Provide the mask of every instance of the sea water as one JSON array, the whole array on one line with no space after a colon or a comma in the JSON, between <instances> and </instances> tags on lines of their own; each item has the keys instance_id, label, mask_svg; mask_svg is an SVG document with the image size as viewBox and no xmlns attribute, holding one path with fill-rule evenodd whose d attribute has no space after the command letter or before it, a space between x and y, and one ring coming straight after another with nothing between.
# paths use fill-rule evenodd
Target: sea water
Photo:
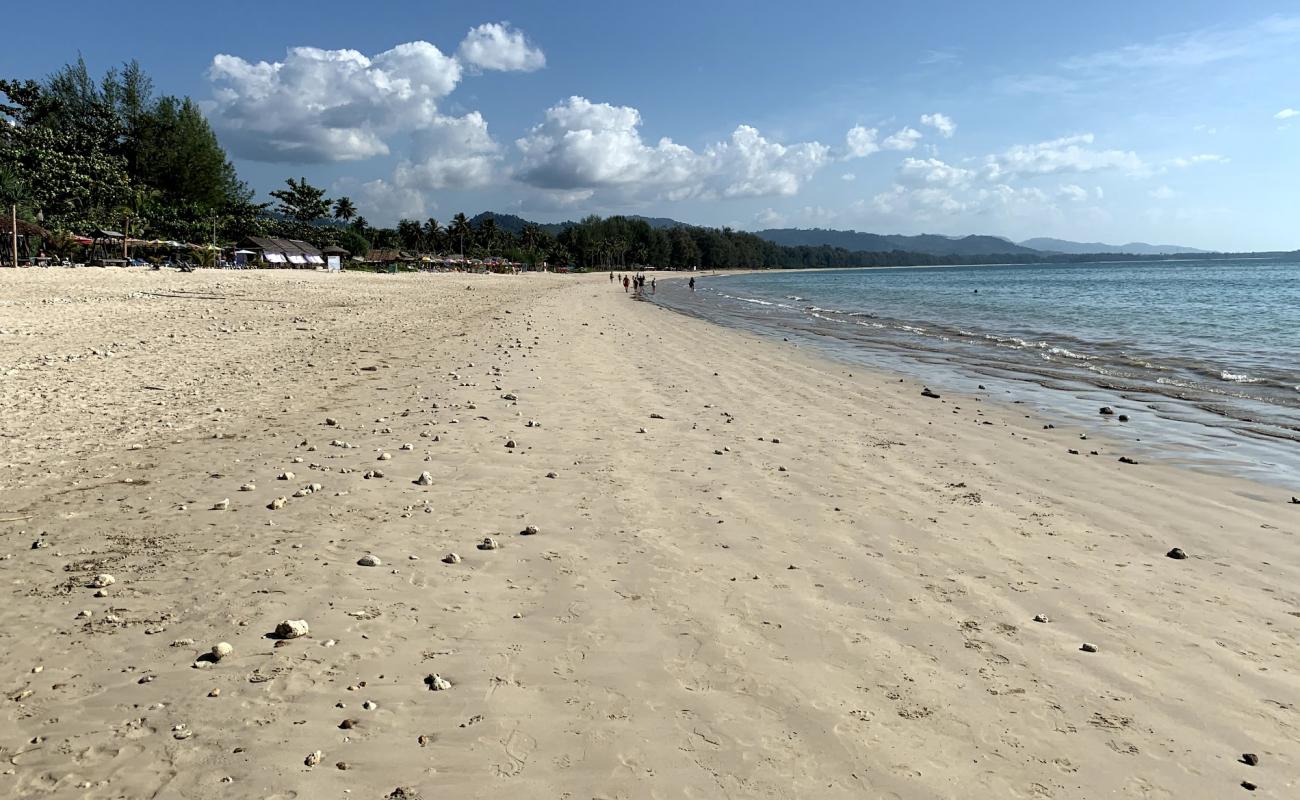
<instances>
[{"instance_id":1,"label":"sea water","mask_svg":"<svg viewBox=\"0 0 1300 800\"><path fill-rule=\"evenodd\" d=\"M654 300L679 311L820 347L839 359L901 372L952 390L993 395L1061 416L1087 430L1101 427L1145 450L1196 466L1242 474L1300 491L1300 259L1275 258L1083 263L1064 265L1009 265L767 272L699 277L695 293L681 281L660 281ZM1096 415L1101 404L1132 417L1126 426Z\"/></svg>"}]
</instances>

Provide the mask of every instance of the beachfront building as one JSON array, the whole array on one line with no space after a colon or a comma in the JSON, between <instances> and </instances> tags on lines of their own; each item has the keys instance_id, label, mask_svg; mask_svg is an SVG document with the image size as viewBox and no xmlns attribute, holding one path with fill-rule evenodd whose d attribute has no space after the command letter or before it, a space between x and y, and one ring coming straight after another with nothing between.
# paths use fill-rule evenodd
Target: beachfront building
<instances>
[{"instance_id":1,"label":"beachfront building","mask_svg":"<svg viewBox=\"0 0 1300 800\"><path fill-rule=\"evenodd\" d=\"M321 251L309 243L301 240L282 239L265 237L248 236L241 243L240 247L249 253L250 260L259 261L267 266L294 268L319 268L325 265L325 259Z\"/></svg>"}]
</instances>

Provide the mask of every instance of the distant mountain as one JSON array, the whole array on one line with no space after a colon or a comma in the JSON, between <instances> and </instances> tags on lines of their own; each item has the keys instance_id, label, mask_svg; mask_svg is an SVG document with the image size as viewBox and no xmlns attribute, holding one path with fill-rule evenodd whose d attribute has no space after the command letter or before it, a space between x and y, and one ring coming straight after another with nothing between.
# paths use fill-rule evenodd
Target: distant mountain
<instances>
[{"instance_id":1,"label":"distant mountain","mask_svg":"<svg viewBox=\"0 0 1300 800\"><path fill-rule=\"evenodd\" d=\"M1110 245L1098 242L1084 243L1045 237L1026 239L1018 244L1022 246L1049 253L1079 254L1106 253L1115 254L1152 255L1167 255L1183 253L1205 253L1210 251L1175 245L1158 245L1136 242L1120 245Z\"/></svg>"},{"instance_id":2,"label":"distant mountain","mask_svg":"<svg viewBox=\"0 0 1300 800\"><path fill-rule=\"evenodd\" d=\"M508 231L517 236L526 224L530 225L531 221L513 214L493 212L481 212L469 220L476 227L486 218L494 218L498 228ZM682 226L686 224L669 218L647 217L636 215L624 215L627 219L644 221L652 228L661 229ZM557 235L564 230L577 224L571 221L556 223L535 223L543 230L552 235Z\"/></svg>"},{"instance_id":3,"label":"distant mountain","mask_svg":"<svg viewBox=\"0 0 1300 800\"><path fill-rule=\"evenodd\" d=\"M852 231L820 229L769 229L756 232L757 237L785 246L815 246L828 245L855 252L885 252L897 250L947 256L982 256L1004 254L1032 255L1035 249L1018 245L1000 237L981 235L954 237L929 234L913 235L884 235Z\"/></svg>"},{"instance_id":4,"label":"distant mountain","mask_svg":"<svg viewBox=\"0 0 1300 800\"><path fill-rule=\"evenodd\" d=\"M486 218L493 218L498 228L509 232L514 235L520 234L526 224L536 224L543 230L552 235L556 235L575 223L570 222L558 223L536 223L513 214L490 212L481 212L469 220L472 225L478 227Z\"/></svg>"}]
</instances>

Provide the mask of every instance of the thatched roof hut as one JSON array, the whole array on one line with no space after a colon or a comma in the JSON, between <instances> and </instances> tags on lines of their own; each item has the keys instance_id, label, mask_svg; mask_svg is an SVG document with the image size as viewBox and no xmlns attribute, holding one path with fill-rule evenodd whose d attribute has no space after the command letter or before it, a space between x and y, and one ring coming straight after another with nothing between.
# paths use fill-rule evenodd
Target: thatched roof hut
<instances>
[{"instance_id":1,"label":"thatched roof hut","mask_svg":"<svg viewBox=\"0 0 1300 800\"><path fill-rule=\"evenodd\" d=\"M44 238L49 238L51 235L49 231L36 224L20 219L17 222L17 231L19 236L32 236ZM0 233L7 236L12 234L13 228L10 218L7 216L0 215Z\"/></svg>"}]
</instances>

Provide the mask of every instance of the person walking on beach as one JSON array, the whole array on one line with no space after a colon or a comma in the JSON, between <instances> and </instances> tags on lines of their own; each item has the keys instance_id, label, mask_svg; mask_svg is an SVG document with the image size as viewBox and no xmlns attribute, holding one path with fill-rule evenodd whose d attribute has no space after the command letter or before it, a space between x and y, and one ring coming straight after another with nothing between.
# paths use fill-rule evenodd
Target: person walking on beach
<instances>
[{"instance_id":1,"label":"person walking on beach","mask_svg":"<svg viewBox=\"0 0 1300 800\"><path fill-rule=\"evenodd\" d=\"M650 282L651 288L651 293L654 294L656 293L656 279L652 277Z\"/></svg>"},{"instance_id":2,"label":"person walking on beach","mask_svg":"<svg viewBox=\"0 0 1300 800\"><path fill-rule=\"evenodd\" d=\"M695 291L695 278L691 277L689 281L689 287L692 292Z\"/></svg>"},{"instance_id":3,"label":"person walking on beach","mask_svg":"<svg viewBox=\"0 0 1300 800\"><path fill-rule=\"evenodd\" d=\"M611 271L609 276L610 282L614 282L615 278L615 274Z\"/></svg>"},{"instance_id":4,"label":"person walking on beach","mask_svg":"<svg viewBox=\"0 0 1300 800\"><path fill-rule=\"evenodd\" d=\"M629 291L630 283L629 278L625 275L622 282L625 293Z\"/></svg>"}]
</instances>

